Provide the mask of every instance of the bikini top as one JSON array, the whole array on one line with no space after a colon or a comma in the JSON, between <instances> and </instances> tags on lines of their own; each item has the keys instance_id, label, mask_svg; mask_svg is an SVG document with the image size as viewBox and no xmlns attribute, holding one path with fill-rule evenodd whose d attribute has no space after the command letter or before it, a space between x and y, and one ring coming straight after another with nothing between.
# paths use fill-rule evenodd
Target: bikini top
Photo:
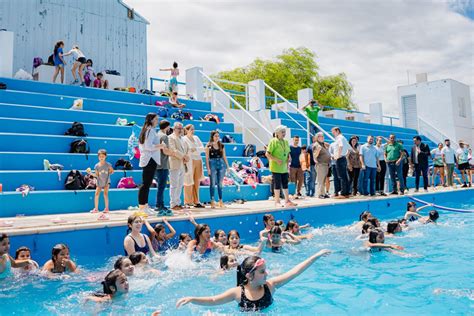
<instances>
[{"instance_id":1,"label":"bikini top","mask_svg":"<svg viewBox=\"0 0 474 316\"><path fill-rule=\"evenodd\" d=\"M273 298L270 290L267 284L265 284L264 287L264 295L260 298L254 301L251 300L246 297L244 285L241 285L241 299L239 305L241 311L259 311L264 309L270 306L273 302Z\"/></svg>"},{"instance_id":2,"label":"bikini top","mask_svg":"<svg viewBox=\"0 0 474 316\"><path fill-rule=\"evenodd\" d=\"M206 245L206 249L204 253L202 253L202 255L206 255L210 253L211 253L212 249L213 249L212 245L212 241L211 243L210 239ZM196 245L194 249L197 252L201 254L200 250L198 249L198 245Z\"/></svg>"},{"instance_id":3,"label":"bikini top","mask_svg":"<svg viewBox=\"0 0 474 316\"><path fill-rule=\"evenodd\" d=\"M170 247L168 241L160 242L155 237L152 241L152 246L155 251L159 253L163 253L167 251Z\"/></svg>"},{"instance_id":4,"label":"bikini top","mask_svg":"<svg viewBox=\"0 0 474 316\"><path fill-rule=\"evenodd\" d=\"M150 250L147 242L146 237L144 234L140 234L143 236L145 243L146 244L142 247L139 246L137 242L132 236L131 234L127 235L134 241L134 246L135 252L143 252L146 256ZM128 255L126 251L125 250L125 254Z\"/></svg>"}]
</instances>

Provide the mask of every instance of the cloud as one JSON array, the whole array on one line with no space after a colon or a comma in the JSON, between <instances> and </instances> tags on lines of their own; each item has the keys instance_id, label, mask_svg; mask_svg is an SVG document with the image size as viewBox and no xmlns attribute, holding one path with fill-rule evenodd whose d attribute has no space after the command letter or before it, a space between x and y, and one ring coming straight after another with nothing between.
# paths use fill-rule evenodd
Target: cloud
<instances>
[{"instance_id":1,"label":"cloud","mask_svg":"<svg viewBox=\"0 0 474 316\"><path fill-rule=\"evenodd\" d=\"M473 68L474 22L467 17L457 13L462 8L467 9L465 1L440 2L399 0L385 1L348 0L332 1L261 1L179 1L125 0L151 22L148 31L148 76L167 77L165 73L159 73L156 69L170 66L174 60L179 61L181 70L195 66L202 66L208 74L249 64L257 57L268 59L280 54L284 48L303 46L310 48L316 53L322 76L345 72L354 88L354 100L361 110L367 110L370 102L382 102L386 112L394 113L398 112L396 88L407 83L407 70L410 77L410 83L414 81L416 73L427 72L430 80L452 78L472 86L474 82ZM184 70L181 77L184 81ZM454 4L459 6L454 10Z\"/></svg>"}]
</instances>

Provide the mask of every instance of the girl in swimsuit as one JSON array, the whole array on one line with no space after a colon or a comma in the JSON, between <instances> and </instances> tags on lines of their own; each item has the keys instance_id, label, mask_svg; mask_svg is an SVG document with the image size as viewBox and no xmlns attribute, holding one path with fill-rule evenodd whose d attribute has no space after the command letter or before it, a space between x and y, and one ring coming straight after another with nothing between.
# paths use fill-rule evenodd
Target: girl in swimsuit
<instances>
[{"instance_id":1,"label":"girl in swimsuit","mask_svg":"<svg viewBox=\"0 0 474 316\"><path fill-rule=\"evenodd\" d=\"M416 208L416 203L411 201L407 203L407 208L406 212L404 216L404 219L410 222L416 221L418 218L423 217L418 213L422 210L428 207L433 206L433 204L428 204L418 208Z\"/></svg>"},{"instance_id":2,"label":"girl in swimsuit","mask_svg":"<svg viewBox=\"0 0 474 316\"><path fill-rule=\"evenodd\" d=\"M237 260L235 256L232 254L228 254L230 255L225 255L221 256L220 261L220 267L221 271L227 271L238 266L239 265Z\"/></svg>"},{"instance_id":3,"label":"girl in swimsuit","mask_svg":"<svg viewBox=\"0 0 474 316\"><path fill-rule=\"evenodd\" d=\"M178 85L177 76L179 76L179 74L178 63L176 62L173 63L173 68L158 69L161 71L170 71L171 75L170 81L169 84L169 91L172 92L178 91Z\"/></svg>"},{"instance_id":4,"label":"girl in swimsuit","mask_svg":"<svg viewBox=\"0 0 474 316\"><path fill-rule=\"evenodd\" d=\"M136 215L131 215L128 219L128 228L127 235L124 240L124 247L126 255L130 255L136 252L143 252L145 255L150 254L153 258L156 254L152 246L150 239L146 235L141 233L143 222L142 218Z\"/></svg>"},{"instance_id":5,"label":"girl in swimsuit","mask_svg":"<svg viewBox=\"0 0 474 316\"><path fill-rule=\"evenodd\" d=\"M271 249L274 252L280 252L283 245L286 244L296 244L300 243L300 240L286 239L282 238L282 229L278 226L274 226L270 231L267 238L266 247Z\"/></svg>"},{"instance_id":6,"label":"girl in swimsuit","mask_svg":"<svg viewBox=\"0 0 474 316\"><path fill-rule=\"evenodd\" d=\"M260 239L266 238L266 237L270 231L275 225L275 219L273 215L271 214L266 214L263 216L263 220L265 228L261 231L260 231L259 235Z\"/></svg>"},{"instance_id":7,"label":"girl in swimsuit","mask_svg":"<svg viewBox=\"0 0 474 316\"><path fill-rule=\"evenodd\" d=\"M210 227L206 224L198 224L195 229L194 233L195 235L195 239L189 242L187 250L190 257L192 257L192 254L196 252L202 255L207 255L213 251L211 250L223 248L215 242L211 240L210 235Z\"/></svg>"},{"instance_id":8,"label":"girl in swimsuit","mask_svg":"<svg viewBox=\"0 0 474 316\"><path fill-rule=\"evenodd\" d=\"M121 258L117 259L114 265L114 269L122 271L127 277L131 276L135 273L134 272L135 267L131 261L128 257L119 257Z\"/></svg>"},{"instance_id":9,"label":"girl in swimsuit","mask_svg":"<svg viewBox=\"0 0 474 316\"><path fill-rule=\"evenodd\" d=\"M60 274L68 272L78 273L79 270L74 262L70 258L70 252L68 246L64 244L56 244L52 249L52 255L51 259L47 261L44 265L42 269L45 274L50 277L54 277L56 274Z\"/></svg>"},{"instance_id":10,"label":"girl in swimsuit","mask_svg":"<svg viewBox=\"0 0 474 316\"><path fill-rule=\"evenodd\" d=\"M212 241L216 243L220 246L222 246L222 247L226 245L228 240L225 231L221 229L217 229L214 233L214 235L211 239ZM199 224L197 223L192 215L188 216L189 220L194 226L196 228Z\"/></svg>"},{"instance_id":11,"label":"girl in swimsuit","mask_svg":"<svg viewBox=\"0 0 474 316\"><path fill-rule=\"evenodd\" d=\"M23 268L27 266L32 265L34 261L30 260L18 260L14 259L9 255L10 247L10 241L8 235L4 234L0 234L0 279L3 279L11 275L11 268Z\"/></svg>"},{"instance_id":12,"label":"girl in swimsuit","mask_svg":"<svg viewBox=\"0 0 474 316\"><path fill-rule=\"evenodd\" d=\"M103 293L95 293L87 297L85 301L90 300L96 302L105 302L109 301L118 296L128 293L129 289L129 285L127 277L121 270L116 269L108 273L102 283L103 287Z\"/></svg>"},{"instance_id":13,"label":"girl in swimsuit","mask_svg":"<svg viewBox=\"0 0 474 316\"><path fill-rule=\"evenodd\" d=\"M237 230L231 230L228 234L228 240L227 244L224 248L224 253L227 254L248 254L246 255L260 254L264 245L262 241L260 243L258 247L255 247L247 245L241 245L240 242L240 236Z\"/></svg>"},{"instance_id":14,"label":"girl in swimsuit","mask_svg":"<svg viewBox=\"0 0 474 316\"><path fill-rule=\"evenodd\" d=\"M136 274L143 274L149 272L153 273L157 275L161 275L161 271L154 269L149 266L149 261L146 255L142 252L135 252L128 257L130 261L133 265L135 269Z\"/></svg>"},{"instance_id":15,"label":"girl in swimsuit","mask_svg":"<svg viewBox=\"0 0 474 316\"><path fill-rule=\"evenodd\" d=\"M18 270L22 273L32 273L38 270L39 266L37 262L31 259L31 250L27 247L24 246L17 249L15 255L15 260L31 260L32 263L21 268Z\"/></svg>"},{"instance_id":16,"label":"girl in swimsuit","mask_svg":"<svg viewBox=\"0 0 474 316\"><path fill-rule=\"evenodd\" d=\"M192 239L190 235L187 233L181 233L179 237L179 243L178 250L184 251L187 250L187 247L189 243Z\"/></svg>"},{"instance_id":17,"label":"girl in swimsuit","mask_svg":"<svg viewBox=\"0 0 474 316\"><path fill-rule=\"evenodd\" d=\"M302 273L320 257L329 254L329 250L324 249L313 255L296 266L289 271L283 274L267 280L267 273L265 260L257 256L252 256L245 259L237 269L237 286L215 296L209 297L185 297L178 300L176 304L178 308L186 304L191 303L199 305L211 306L224 304L235 300L239 305L241 311L260 311L270 306L273 302L273 295L276 289L284 285Z\"/></svg>"},{"instance_id":18,"label":"girl in swimsuit","mask_svg":"<svg viewBox=\"0 0 474 316\"><path fill-rule=\"evenodd\" d=\"M169 240L174 237L176 233L175 229L171 226L166 218L163 218L163 223L167 226L170 231L167 235L165 227L163 224L156 224L154 228L150 225L146 219L143 220L150 234L150 238L152 246L155 252L163 254L170 248Z\"/></svg>"},{"instance_id":19,"label":"girl in swimsuit","mask_svg":"<svg viewBox=\"0 0 474 316\"><path fill-rule=\"evenodd\" d=\"M396 250L403 250L404 248L400 246L393 244L384 244L385 239L384 232L379 229L374 229L369 231L369 240L364 242L364 246L366 247L368 251L373 252L387 251L400 256L405 256L406 254L402 252Z\"/></svg>"},{"instance_id":20,"label":"girl in swimsuit","mask_svg":"<svg viewBox=\"0 0 474 316\"><path fill-rule=\"evenodd\" d=\"M290 220L287 224L283 233L285 237L286 238L290 238L294 240L298 240L309 239L313 238L314 235L310 233L311 234L301 234L301 229L310 227L310 225L308 224L301 226L294 220Z\"/></svg>"}]
</instances>

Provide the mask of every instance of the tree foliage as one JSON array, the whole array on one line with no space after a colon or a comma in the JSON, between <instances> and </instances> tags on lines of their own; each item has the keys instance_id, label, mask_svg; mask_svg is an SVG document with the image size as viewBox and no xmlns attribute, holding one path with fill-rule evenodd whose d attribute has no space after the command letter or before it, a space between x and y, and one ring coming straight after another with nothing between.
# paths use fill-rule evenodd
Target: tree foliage
<instances>
[{"instance_id":1,"label":"tree foliage","mask_svg":"<svg viewBox=\"0 0 474 316\"><path fill-rule=\"evenodd\" d=\"M212 77L233 81L245 83L257 79L262 79L273 88L286 98L290 100L297 100L297 90L307 88L312 88L315 98L322 104L336 108L353 109L354 105L352 98L352 86L348 81L344 73L326 77L321 77L318 72L319 67L315 60L315 53L304 47L298 48L290 48L285 50L273 60L264 60L257 58L250 64L244 67L236 68L232 70L220 72ZM228 84L221 84L224 88L242 92L244 91L244 87ZM245 101L243 97L237 97L237 101L241 102ZM272 96L271 92L267 90L266 96ZM271 99L267 104L273 103Z\"/></svg>"}]
</instances>

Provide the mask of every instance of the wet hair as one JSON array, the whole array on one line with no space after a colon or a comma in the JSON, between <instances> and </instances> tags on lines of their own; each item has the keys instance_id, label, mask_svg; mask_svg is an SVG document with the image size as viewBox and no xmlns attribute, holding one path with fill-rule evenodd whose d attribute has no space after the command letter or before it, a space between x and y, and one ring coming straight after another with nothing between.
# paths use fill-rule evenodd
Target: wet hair
<instances>
[{"instance_id":1,"label":"wet hair","mask_svg":"<svg viewBox=\"0 0 474 316\"><path fill-rule=\"evenodd\" d=\"M375 230L370 230L369 235L369 242L372 243L377 243L377 237L381 235L384 236L384 234L382 230L378 229L373 229Z\"/></svg>"},{"instance_id":2,"label":"wet hair","mask_svg":"<svg viewBox=\"0 0 474 316\"><path fill-rule=\"evenodd\" d=\"M375 228L375 227L372 223L368 222L367 222L363 224L362 229L362 234L366 234L370 232L371 230Z\"/></svg>"},{"instance_id":3,"label":"wet hair","mask_svg":"<svg viewBox=\"0 0 474 316\"><path fill-rule=\"evenodd\" d=\"M227 245L231 244L230 243L229 241L231 234L236 234L239 239L240 239L240 235L238 231L234 229L232 230L230 230L227 234L228 238L227 241Z\"/></svg>"},{"instance_id":4,"label":"wet hair","mask_svg":"<svg viewBox=\"0 0 474 316\"><path fill-rule=\"evenodd\" d=\"M210 138L208 143L207 146L212 146L214 135L219 134L219 131L218 130L214 130L210 132ZM224 146L219 139L218 144L219 150L223 151Z\"/></svg>"},{"instance_id":5,"label":"wet hair","mask_svg":"<svg viewBox=\"0 0 474 316\"><path fill-rule=\"evenodd\" d=\"M93 65L93 61L91 59L87 59L86 63L90 63L91 65L92 67Z\"/></svg>"},{"instance_id":6,"label":"wet hair","mask_svg":"<svg viewBox=\"0 0 474 316\"><path fill-rule=\"evenodd\" d=\"M107 274L102 282L103 288L104 293L106 294L113 295L116 291L116 282L119 277L125 274L119 269L115 269Z\"/></svg>"},{"instance_id":7,"label":"wet hair","mask_svg":"<svg viewBox=\"0 0 474 316\"><path fill-rule=\"evenodd\" d=\"M362 221L364 221L364 217L366 222L367 221L369 217L368 217L370 212L368 211L363 211L359 216L359 220Z\"/></svg>"},{"instance_id":8,"label":"wet hair","mask_svg":"<svg viewBox=\"0 0 474 316\"><path fill-rule=\"evenodd\" d=\"M165 129L171 125L169 121L167 120L161 120L161 123L160 121L159 126L160 130L164 130Z\"/></svg>"},{"instance_id":9,"label":"wet hair","mask_svg":"<svg viewBox=\"0 0 474 316\"><path fill-rule=\"evenodd\" d=\"M127 224L127 234L129 234L130 233L132 229L131 230L131 226L136 219L141 217L137 215L131 215L128 217Z\"/></svg>"},{"instance_id":10,"label":"wet hair","mask_svg":"<svg viewBox=\"0 0 474 316\"><path fill-rule=\"evenodd\" d=\"M19 256L21 252L25 251L30 252L31 255L31 251L28 247L24 246L21 246L23 247L20 247L16 250L15 255L15 260L18 259Z\"/></svg>"},{"instance_id":11,"label":"wet hair","mask_svg":"<svg viewBox=\"0 0 474 316\"><path fill-rule=\"evenodd\" d=\"M195 229L194 234L195 235L195 239L198 245L200 242L200 236L205 230L209 228L210 227L206 224L198 224Z\"/></svg>"},{"instance_id":12,"label":"wet hair","mask_svg":"<svg viewBox=\"0 0 474 316\"><path fill-rule=\"evenodd\" d=\"M64 42L63 41L60 41L56 42L56 43L54 47L54 52L53 50L54 55L57 55L57 52L61 45L64 45Z\"/></svg>"},{"instance_id":13,"label":"wet hair","mask_svg":"<svg viewBox=\"0 0 474 316\"><path fill-rule=\"evenodd\" d=\"M387 233L394 234L396 229L400 226L400 223L397 221L392 221L387 224Z\"/></svg>"},{"instance_id":14,"label":"wet hair","mask_svg":"<svg viewBox=\"0 0 474 316\"><path fill-rule=\"evenodd\" d=\"M143 256L147 256L142 252L135 252L132 254L128 256L130 257L128 257L134 266L135 265L137 264L142 260Z\"/></svg>"},{"instance_id":15,"label":"wet hair","mask_svg":"<svg viewBox=\"0 0 474 316\"><path fill-rule=\"evenodd\" d=\"M285 230L285 231L289 231L293 229L297 224L298 226L298 223L294 220L290 220L287 224Z\"/></svg>"},{"instance_id":16,"label":"wet hair","mask_svg":"<svg viewBox=\"0 0 474 316\"><path fill-rule=\"evenodd\" d=\"M407 203L407 206L406 211L409 211L410 207L412 207L412 206L416 208L416 203L412 201L411 201Z\"/></svg>"},{"instance_id":17,"label":"wet hair","mask_svg":"<svg viewBox=\"0 0 474 316\"><path fill-rule=\"evenodd\" d=\"M228 266L229 257L228 255L224 255L220 257L220 268L222 269L226 269L230 268Z\"/></svg>"},{"instance_id":18,"label":"wet hair","mask_svg":"<svg viewBox=\"0 0 474 316\"><path fill-rule=\"evenodd\" d=\"M282 234L282 230L280 226L276 225L273 227L272 228L269 233L272 234Z\"/></svg>"},{"instance_id":19,"label":"wet hair","mask_svg":"<svg viewBox=\"0 0 474 316\"><path fill-rule=\"evenodd\" d=\"M179 241L184 241L187 237L191 238L191 236L187 233L181 233L179 236Z\"/></svg>"},{"instance_id":20,"label":"wet hair","mask_svg":"<svg viewBox=\"0 0 474 316\"><path fill-rule=\"evenodd\" d=\"M174 69L178 68L178 63L177 62L173 62L173 68L176 68Z\"/></svg>"},{"instance_id":21,"label":"wet hair","mask_svg":"<svg viewBox=\"0 0 474 316\"><path fill-rule=\"evenodd\" d=\"M246 274L251 272L254 268L256 262L261 258L257 256L250 256L245 259L241 264L237 266L237 286L239 286L247 284L249 280L247 279Z\"/></svg>"},{"instance_id":22,"label":"wet hair","mask_svg":"<svg viewBox=\"0 0 474 316\"><path fill-rule=\"evenodd\" d=\"M155 238L158 239L157 237L158 237L160 232L163 230L165 230L165 226L162 224L157 224L156 226L155 224L154 230L156 234L156 237Z\"/></svg>"},{"instance_id":23,"label":"wet hair","mask_svg":"<svg viewBox=\"0 0 474 316\"><path fill-rule=\"evenodd\" d=\"M107 151L104 149L99 149L98 151L98 155L104 154L103 155L107 156Z\"/></svg>"},{"instance_id":24,"label":"wet hair","mask_svg":"<svg viewBox=\"0 0 474 316\"><path fill-rule=\"evenodd\" d=\"M145 134L149 131L150 128L152 128L152 121L158 116L157 113L156 113L151 112L146 115L144 124L139 135L139 142L140 144L144 144L146 136Z\"/></svg>"},{"instance_id":25,"label":"wet hair","mask_svg":"<svg viewBox=\"0 0 474 316\"><path fill-rule=\"evenodd\" d=\"M429 212L429 219L434 222L437 222L435 221L439 218L439 214L438 211L434 210L433 210Z\"/></svg>"},{"instance_id":26,"label":"wet hair","mask_svg":"<svg viewBox=\"0 0 474 316\"><path fill-rule=\"evenodd\" d=\"M119 270L121 270L123 262L125 259L129 259L129 257L124 256L122 257L121 257L115 261L114 265L114 269Z\"/></svg>"},{"instance_id":27,"label":"wet hair","mask_svg":"<svg viewBox=\"0 0 474 316\"><path fill-rule=\"evenodd\" d=\"M380 223L378 219L374 217L369 217L371 218L368 218L367 222L372 224L375 227L380 227Z\"/></svg>"},{"instance_id":28,"label":"wet hair","mask_svg":"<svg viewBox=\"0 0 474 316\"><path fill-rule=\"evenodd\" d=\"M216 240L217 241L218 239L220 234L223 233L225 234L225 231L221 229L217 229L214 233L214 237Z\"/></svg>"},{"instance_id":29,"label":"wet hair","mask_svg":"<svg viewBox=\"0 0 474 316\"><path fill-rule=\"evenodd\" d=\"M283 220L277 220L275 223L275 225L279 226L283 226L284 224Z\"/></svg>"},{"instance_id":30,"label":"wet hair","mask_svg":"<svg viewBox=\"0 0 474 316\"><path fill-rule=\"evenodd\" d=\"M7 234L3 233L0 233L0 242L4 240L4 239L8 239L9 238Z\"/></svg>"},{"instance_id":31,"label":"wet hair","mask_svg":"<svg viewBox=\"0 0 474 316\"><path fill-rule=\"evenodd\" d=\"M263 218L264 226L272 217L274 220L274 216L271 214L265 214L264 213Z\"/></svg>"},{"instance_id":32,"label":"wet hair","mask_svg":"<svg viewBox=\"0 0 474 316\"><path fill-rule=\"evenodd\" d=\"M52 256L51 260L52 260L54 264L56 260L55 256L56 257L62 250L69 250L68 246L64 244L56 244L52 249Z\"/></svg>"}]
</instances>

